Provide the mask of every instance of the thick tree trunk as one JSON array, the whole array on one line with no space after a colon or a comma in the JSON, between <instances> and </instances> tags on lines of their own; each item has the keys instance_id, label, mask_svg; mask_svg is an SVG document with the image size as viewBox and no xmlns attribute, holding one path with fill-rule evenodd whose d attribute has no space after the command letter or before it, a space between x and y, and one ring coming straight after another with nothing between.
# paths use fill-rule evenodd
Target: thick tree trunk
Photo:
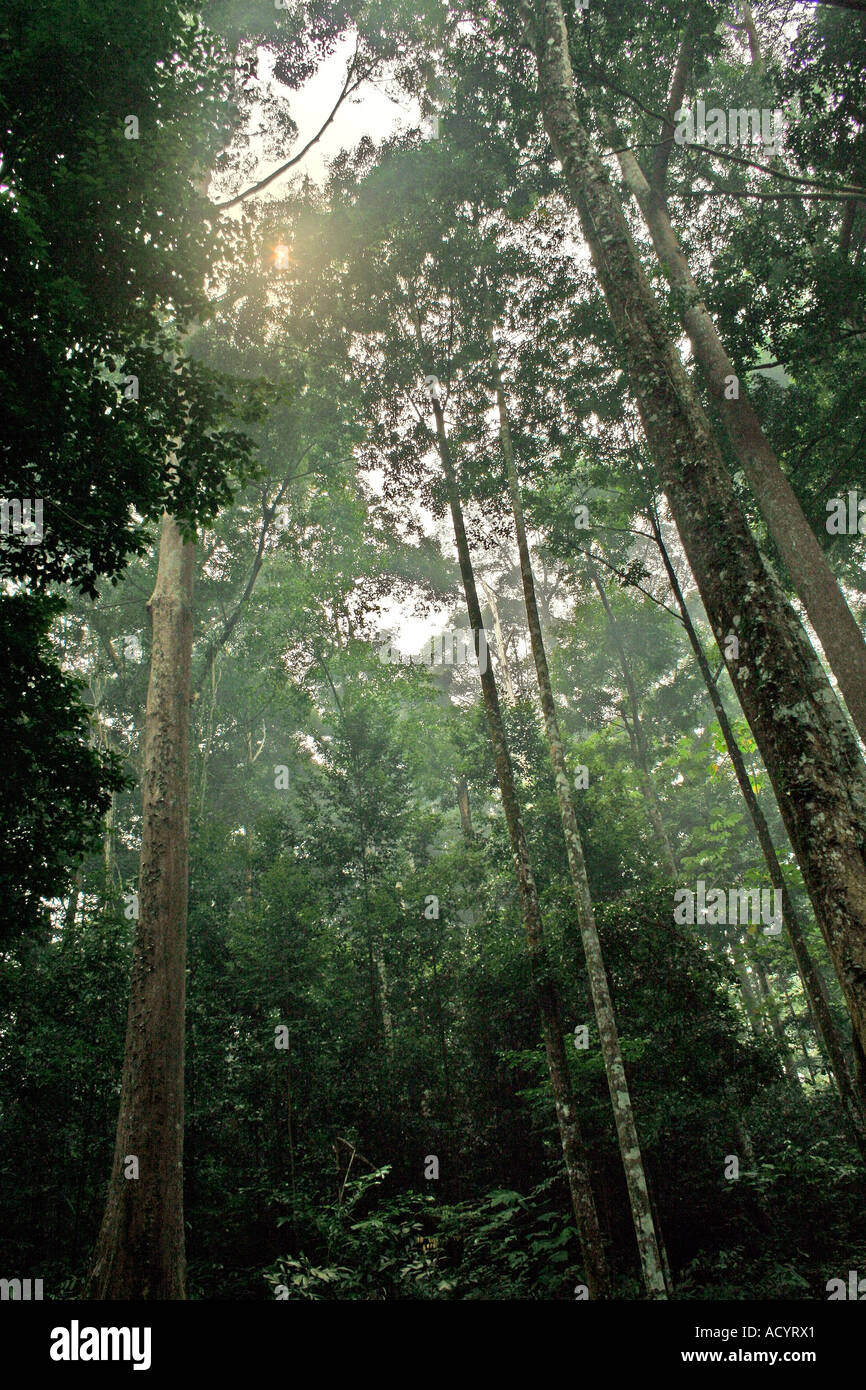
<instances>
[{"instance_id":1,"label":"thick tree trunk","mask_svg":"<svg viewBox=\"0 0 866 1390\"><path fill-rule=\"evenodd\" d=\"M539 21L535 40L543 120L576 204L616 331L649 444L708 616L776 792L778 803L862 1046L866 1038L866 770L842 710L801 625L759 553L704 412L667 331L603 164L576 114L566 32L560 0L524 0L523 12ZM737 636L739 652L728 637Z\"/></svg>"},{"instance_id":2,"label":"thick tree trunk","mask_svg":"<svg viewBox=\"0 0 866 1390\"><path fill-rule=\"evenodd\" d=\"M612 638L617 650L626 688L631 717L631 724L626 721L627 728L641 788L663 862L670 877L678 877L678 869L672 846L665 827L650 770L648 749L640 714L636 687L625 647L596 566L588 553L589 569L592 581L602 601Z\"/></svg>"},{"instance_id":3,"label":"thick tree trunk","mask_svg":"<svg viewBox=\"0 0 866 1390\"><path fill-rule=\"evenodd\" d=\"M491 326L487 325L492 371L497 400L502 450L505 461L518 546L521 575L529 633L557 795L569 869L591 991L645 1286L650 1299L667 1298L663 1260L656 1232L637 1131L595 917L553 694L535 591L535 584L497 350Z\"/></svg>"},{"instance_id":4,"label":"thick tree trunk","mask_svg":"<svg viewBox=\"0 0 866 1390\"><path fill-rule=\"evenodd\" d=\"M619 151L618 157L624 180L644 214L660 264L674 292L674 302L710 392L727 431L734 453L744 472L776 546L836 676L850 715L862 739L866 742L866 642L827 559L763 430L746 391L745 381L738 378L690 270L662 199L655 194L631 151Z\"/></svg>"},{"instance_id":5,"label":"thick tree trunk","mask_svg":"<svg viewBox=\"0 0 866 1390\"><path fill-rule=\"evenodd\" d=\"M480 663L483 700L516 872L533 981L540 1012L548 1068L564 1158L584 1262L586 1284L591 1299L601 1299L609 1296L609 1277L600 1226L567 1065L558 994L545 949L539 903L509 755L495 678L489 663ZM433 400L438 448L445 477L470 625L473 630L477 654L483 624L457 483L440 401L435 396Z\"/></svg>"},{"instance_id":6,"label":"thick tree trunk","mask_svg":"<svg viewBox=\"0 0 866 1390\"><path fill-rule=\"evenodd\" d=\"M146 710L142 782L142 833L138 920L135 938L116 1144L106 1207L89 1274L89 1297L97 1299L146 1300L185 1298L185 1250L183 1217L184 1035L189 811L189 732L194 544L185 543L173 518L163 515L157 579L150 605L153 625L153 642Z\"/></svg>"},{"instance_id":7,"label":"thick tree trunk","mask_svg":"<svg viewBox=\"0 0 866 1390\"><path fill-rule=\"evenodd\" d=\"M846 1051L832 1016L827 988L821 972L808 949L804 933L790 897L769 827L754 790L742 754L701 642L693 624L677 574L662 536L660 525L653 507L649 505L647 513L683 623L705 684L730 757L738 783L761 848L773 888L781 893L782 915L797 966L819 1036L822 1041L844 1110L851 1125L862 1157L866 1162L866 1097L858 1087L847 1059Z\"/></svg>"}]
</instances>

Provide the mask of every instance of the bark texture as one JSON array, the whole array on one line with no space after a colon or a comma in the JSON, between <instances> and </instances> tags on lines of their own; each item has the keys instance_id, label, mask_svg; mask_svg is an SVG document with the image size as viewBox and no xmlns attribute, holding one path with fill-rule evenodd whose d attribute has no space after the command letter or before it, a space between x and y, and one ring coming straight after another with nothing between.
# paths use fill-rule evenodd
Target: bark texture
<instances>
[{"instance_id":1,"label":"bark texture","mask_svg":"<svg viewBox=\"0 0 866 1390\"><path fill-rule=\"evenodd\" d=\"M674 302L715 405L724 424L737 460L743 469L775 545L802 602L837 680L854 724L866 744L866 643L829 563L765 434L747 393L745 382L737 375L695 281L664 204L647 181L634 154L622 150L617 154L625 182L642 210L662 269L674 292Z\"/></svg>"},{"instance_id":2,"label":"bark texture","mask_svg":"<svg viewBox=\"0 0 866 1390\"><path fill-rule=\"evenodd\" d=\"M517 701L509 663L506 643L504 637L500 619L498 601L495 593L483 579L481 583L493 618L497 655L501 665L508 703L513 704Z\"/></svg>"},{"instance_id":3,"label":"bark texture","mask_svg":"<svg viewBox=\"0 0 866 1390\"><path fill-rule=\"evenodd\" d=\"M192 600L195 546L184 542L175 520L163 515L157 578L149 606L153 625L153 642L146 710L142 780L142 833L138 920L135 937L116 1143L106 1206L89 1273L89 1298L137 1301L185 1298L185 1253L183 1209L184 1035L189 816L189 722L192 637ZM130 1155L138 1159L138 1177L125 1176Z\"/></svg>"},{"instance_id":4,"label":"bark texture","mask_svg":"<svg viewBox=\"0 0 866 1390\"><path fill-rule=\"evenodd\" d=\"M701 643L692 621L678 577L663 538L657 516L650 506L648 516L689 641L700 669L734 769L735 774L762 851L772 885L781 892L782 916L818 1035L821 1041L847 1117L852 1127L861 1156L866 1162L866 1100L848 1063L844 1045L833 1019L825 981L808 948L803 930L789 894L769 827L754 790L739 746Z\"/></svg>"},{"instance_id":5,"label":"bark texture","mask_svg":"<svg viewBox=\"0 0 866 1390\"><path fill-rule=\"evenodd\" d=\"M766 766L861 1044L866 1040L866 771L849 725L802 626L756 547L707 419L666 329L603 163L576 114L565 24L559 0L524 4L537 57L541 106L545 126L575 202L617 335L649 445L710 622ZM731 634L738 638L738 654L727 639Z\"/></svg>"}]
</instances>

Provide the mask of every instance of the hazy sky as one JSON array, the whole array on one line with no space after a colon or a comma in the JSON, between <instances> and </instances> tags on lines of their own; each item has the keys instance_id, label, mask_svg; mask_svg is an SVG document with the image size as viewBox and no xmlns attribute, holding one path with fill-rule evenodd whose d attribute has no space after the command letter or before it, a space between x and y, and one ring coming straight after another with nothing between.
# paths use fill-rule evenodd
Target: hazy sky
<instances>
[{"instance_id":1,"label":"hazy sky","mask_svg":"<svg viewBox=\"0 0 866 1390\"><path fill-rule=\"evenodd\" d=\"M327 162L343 148L354 148L365 134L376 142L398 128L416 126L420 123L420 111L416 102L402 93L387 94L385 86L394 86L381 79L378 83L368 82L342 107L322 139L285 178L277 180L261 195L266 198L283 196L287 182L299 174L306 174L320 184L325 180ZM353 39L347 37L307 84L290 97L290 111L299 128L298 147L302 147L318 130L333 107L344 81L347 65L354 49ZM259 50L259 79L268 82L273 66L273 55L264 50ZM263 177L281 162L262 160L257 177Z\"/></svg>"},{"instance_id":2,"label":"hazy sky","mask_svg":"<svg viewBox=\"0 0 866 1390\"><path fill-rule=\"evenodd\" d=\"M328 161L345 148L353 149L365 135L376 141L400 128L419 126L421 118L418 104L386 81L365 84L351 100L343 105L325 135L300 163L261 193L262 199L280 199L293 179L305 174L320 184L325 181ZM344 81L347 65L354 48L353 39L347 38L304 87L289 97L290 110L299 130L296 148L302 147L319 129L333 107ZM432 614L422 617L414 615L411 604L389 598L379 605L383 640L387 631L394 632L395 645L402 651L416 652L431 634L440 631L451 605L437 607ZM265 84L269 82L274 58L265 50L259 50L258 79ZM282 161L262 158L251 182L264 177ZM376 493L381 487L381 480L367 476L366 480ZM261 115L254 110L251 124L261 124Z\"/></svg>"}]
</instances>

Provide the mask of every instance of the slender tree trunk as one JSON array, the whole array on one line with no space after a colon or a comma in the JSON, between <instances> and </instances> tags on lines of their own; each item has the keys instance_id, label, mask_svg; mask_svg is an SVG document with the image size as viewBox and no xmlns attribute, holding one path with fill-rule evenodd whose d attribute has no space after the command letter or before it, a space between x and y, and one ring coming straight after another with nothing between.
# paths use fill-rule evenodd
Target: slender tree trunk
<instances>
[{"instance_id":1,"label":"slender tree trunk","mask_svg":"<svg viewBox=\"0 0 866 1390\"><path fill-rule=\"evenodd\" d=\"M370 907L367 865L368 842L364 835L361 858L365 919L368 951L368 962L371 1017L375 1028L380 1028L388 1061L394 1063L393 1025L388 996L388 981L381 937ZM338 703L338 707L342 719L342 709Z\"/></svg>"},{"instance_id":2,"label":"slender tree trunk","mask_svg":"<svg viewBox=\"0 0 866 1390\"><path fill-rule=\"evenodd\" d=\"M290 1030L289 1029L286 1071L286 1119L292 1201L292 1218L291 1222L293 1234L297 1240L297 1202L293 1116L292 1111L292 1062Z\"/></svg>"},{"instance_id":3,"label":"slender tree trunk","mask_svg":"<svg viewBox=\"0 0 866 1390\"><path fill-rule=\"evenodd\" d=\"M594 1008L645 1285L650 1298L663 1299L667 1296L663 1262L655 1227L633 1111L588 880L543 639L520 490L496 345L492 329L488 322L491 364L498 407L500 440L505 461L518 546L522 582L529 633L567 853L567 857Z\"/></svg>"},{"instance_id":4,"label":"slender tree trunk","mask_svg":"<svg viewBox=\"0 0 866 1390\"><path fill-rule=\"evenodd\" d=\"M815 1081L815 1075L804 1038L803 1028L781 970L777 975L777 982L775 986L761 957L756 952L752 958L752 964L768 1009L773 1019L773 1029L776 1036L787 1039L786 1026L788 1020L792 1025L795 1032L798 1046L811 1080ZM777 992L781 994L787 1013L787 1022L785 1015L777 1000ZM789 1052L794 1063L794 1049L789 1045Z\"/></svg>"},{"instance_id":5,"label":"slender tree trunk","mask_svg":"<svg viewBox=\"0 0 866 1390\"><path fill-rule=\"evenodd\" d=\"M645 432L706 611L769 775L862 1047L866 1039L866 769L840 706L803 628L757 549L709 424L656 303L604 165L576 114L566 31L560 0L518 0L537 56L541 107L545 126L575 201L631 380Z\"/></svg>"},{"instance_id":6,"label":"slender tree trunk","mask_svg":"<svg viewBox=\"0 0 866 1390\"><path fill-rule=\"evenodd\" d=\"M744 1120L740 1106L740 1100L735 1087L729 1081L725 1086L725 1091L732 1124L738 1146L742 1152L746 1167L749 1171L754 1171L756 1166L756 1159L752 1137Z\"/></svg>"},{"instance_id":7,"label":"slender tree trunk","mask_svg":"<svg viewBox=\"0 0 866 1390\"><path fill-rule=\"evenodd\" d=\"M581 1243L587 1288L592 1300L609 1297L609 1277L601 1232L567 1064L558 995L545 948L539 902L522 821L495 680L490 664L485 661L481 676L482 693L517 879L534 986L539 1006L549 1074L574 1213ZM439 398L433 399L438 449L444 472L469 619L478 653L483 624L457 483Z\"/></svg>"},{"instance_id":8,"label":"slender tree trunk","mask_svg":"<svg viewBox=\"0 0 866 1390\"><path fill-rule=\"evenodd\" d=\"M114 825L115 809L115 796L112 792L109 806L105 816L103 839L104 890L106 894L110 893L112 882Z\"/></svg>"},{"instance_id":9,"label":"slender tree trunk","mask_svg":"<svg viewBox=\"0 0 866 1390\"><path fill-rule=\"evenodd\" d=\"M218 683L216 661L210 663L210 698L204 731L205 735L205 746L202 753L202 760L199 795L199 816L204 817L208 764L212 750L215 728L215 718L217 687Z\"/></svg>"},{"instance_id":10,"label":"slender tree trunk","mask_svg":"<svg viewBox=\"0 0 866 1390\"><path fill-rule=\"evenodd\" d=\"M760 40L751 7L747 0L739 0L743 19L743 25L747 35L750 52L751 65L757 74L762 74L765 70L765 66L761 51Z\"/></svg>"},{"instance_id":11,"label":"slender tree trunk","mask_svg":"<svg viewBox=\"0 0 866 1390\"><path fill-rule=\"evenodd\" d=\"M730 757L738 783L761 848L773 888L781 893L783 919L803 986L846 1114L851 1125L862 1157L866 1162L866 1096L858 1085L849 1065L842 1039L833 1019L826 985L822 974L808 949L804 933L790 897L767 822L754 790L743 757L705 653L691 618L677 574L664 541L654 507L648 506L647 514L682 620L705 684Z\"/></svg>"},{"instance_id":12,"label":"slender tree trunk","mask_svg":"<svg viewBox=\"0 0 866 1390\"><path fill-rule=\"evenodd\" d=\"M64 915L64 933L71 933L76 921L82 890L82 871L80 865L74 872L72 887Z\"/></svg>"},{"instance_id":13,"label":"slender tree trunk","mask_svg":"<svg viewBox=\"0 0 866 1390\"><path fill-rule=\"evenodd\" d=\"M794 1026L799 1049L802 1053L803 1063L809 1075L809 1079L814 1085L817 1073L809 1054L809 1035L802 1017L797 1011L783 970L778 970L777 974L778 986L785 1003L790 1021ZM806 1001L805 1016L812 1022L809 1009L809 1001ZM828 1074L827 1068L822 1068L824 1074Z\"/></svg>"},{"instance_id":14,"label":"slender tree trunk","mask_svg":"<svg viewBox=\"0 0 866 1390\"><path fill-rule=\"evenodd\" d=\"M453 1118L453 1107L450 1072L447 1045L447 1039L442 1000L435 935L431 935L431 958L434 988L434 998L445 1096L446 1108L446 1117L450 1143Z\"/></svg>"},{"instance_id":15,"label":"slender tree trunk","mask_svg":"<svg viewBox=\"0 0 866 1390\"><path fill-rule=\"evenodd\" d=\"M672 78L659 142L652 154L652 186L659 197L664 197L668 168L674 142L676 114L682 107L694 53L695 43L694 20L688 19L684 27Z\"/></svg>"},{"instance_id":16,"label":"slender tree trunk","mask_svg":"<svg viewBox=\"0 0 866 1390\"><path fill-rule=\"evenodd\" d=\"M508 702L513 705L516 701L507 652L501 625L497 600L494 592L486 582L482 580L481 583L493 617L498 656L502 669Z\"/></svg>"},{"instance_id":17,"label":"slender tree trunk","mask_svg":"<svg viewBox=\"0 0 866 1390\"><path fill-rule=\"evenodd\" d=\"M631 715L631 725L626 724L641 787L655 835L668 874L673 878L678 877L678 869L672 846L666 831L650 770L648 748L640 716L636 687L625 647L596 566L591 555L587 553L590 575L602 602L614 644L617 650L626 688Z\"/></svg>"},{"instance_id":18,"label":"slender tree trunk","mask_svg":"<svg viewBox=\"0 0 866 1390\"><path fill-rule=\"evenodd\" d=\"M748 395L744 380L739 379L703 300L670 220L664 201L654 193L633 153L620 150L618 158L625 182L644 214L660 264L674 292L674 301L707 385L727 431L735 455L744 472L776 546L836 676L850 715L861 737L866 743L866 643L829 563L763 430ZM607 124L612 140L617 133Z\"/></svg>"},{"instance_id":19,"label":"slender tree trunk","mask_svg":"<svg viewBox=\"0 0 866 1390\"><path fill-rule=\"evenodd\" d=\"M766 1038L765 1030L761 1020L760 1006L749 978L741 952L735 951L731 942L728 941L726 954L732 965L739 985L751 1031L756 1039Z\"/></svg>"},{"instance_id":20,"label":"slender tree trunk","mask_svg":"<svg viewBox=\"0 0 866 1390\"><path fill-rule=\"evenodd\" d=\"M394 1057L394 1039L393 1022L389 999L389 984L382 940L379 933L375 932L373 938L373 953L379 985L379 996L383 1035L389 1060L393 1065Z\"/></svg>"},{"instance_id":21,"label":"slender tree trunk","mask_svg":"<svg viewBox=\"0 0 866 1390\"><path fill-rule=\"evenodd\" d=\"M459 777L457 785L457 799L463 837L466 844L470 847L474 842L474 833L471 816L471 811L468 788L465 778Z\"/></svg>"},{"instance_id":22,"label":"slender tree trunk","mask_svg":"<svg viewBox=\"0 0 866 1390\"><path fill-rule=\"evenodd\" d=\"M138 920L135 938L116 1145L106 1207L89 1274L89 1297L97 1299L183 1299L185 1295L185 1249L183 1216L184 1034L189 811L189 719L192 633L192 598L195 546L184 542L174 518L163 515L157 577L151 605L153 642L146 710L142 783L142 835ZM131 1157L137 1158L138 1176L131 1176Z\"/></svg>"},{"instance_id":23,"label":"slender tree trunk","mask_svg":"<svg viewBox=\"0 0 866 1390\"><path fill-rule=\"evenodd\" d=\"M757 992L760 998L762 1014L767 1020L773 1038L779 1050L786 1077L790 1084L800 1090L800 1082L778 1007L764 967L757 956L750 958L744 954L746 968L752 970L757 984ZM738 945L735 950L741 949Z\"/></svg>"}]
</instances>

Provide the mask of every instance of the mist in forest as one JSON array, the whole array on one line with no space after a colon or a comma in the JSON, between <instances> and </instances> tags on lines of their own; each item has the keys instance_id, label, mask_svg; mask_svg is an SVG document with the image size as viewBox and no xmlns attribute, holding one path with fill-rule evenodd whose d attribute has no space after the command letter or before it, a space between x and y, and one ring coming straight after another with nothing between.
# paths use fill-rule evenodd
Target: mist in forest
<instances>
[{"instance_id":1,"label":"mist in forest","mask_svg":"<svg viewBox=\"0 0 866 1390\"><path fill-rule=\"evenodd\" d=\"M0 385L0 714L7 753L0 828L0 1301L132 1302L497 1301L822 1303L866 1298L866 765L866 473L863 466L866 273L866 5L775 0L465 0L222 0L28 4L7 0L0 26ZM58 1326L50 1358L139 1361L133 1327L112 1343Z\"/></svg>"}]
</instances>

